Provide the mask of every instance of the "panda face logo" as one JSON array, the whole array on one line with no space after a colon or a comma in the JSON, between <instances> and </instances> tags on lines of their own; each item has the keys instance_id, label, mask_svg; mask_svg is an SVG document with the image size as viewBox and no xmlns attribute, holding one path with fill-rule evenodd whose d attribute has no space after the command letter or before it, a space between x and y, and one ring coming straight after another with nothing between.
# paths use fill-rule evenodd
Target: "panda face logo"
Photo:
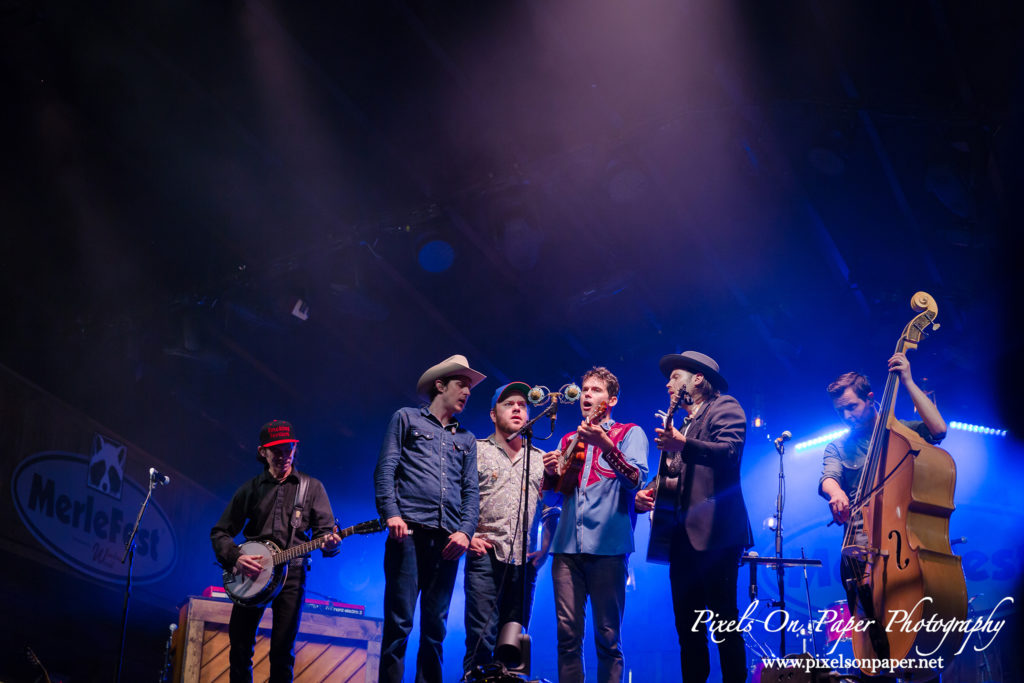
<instances>
[{"instance_id":1,"label":"panda face logo","mask_svg":"<svg viewBox=\"0 0 1024 683\"><path fill-rule=\"evenodd\" d=\"M93 448L88 470L88 486L114 498L121 500L124 478L124 469L126 458L126 447L115 441L95 433L93 441Z\"/></svg>"}]
</instances>

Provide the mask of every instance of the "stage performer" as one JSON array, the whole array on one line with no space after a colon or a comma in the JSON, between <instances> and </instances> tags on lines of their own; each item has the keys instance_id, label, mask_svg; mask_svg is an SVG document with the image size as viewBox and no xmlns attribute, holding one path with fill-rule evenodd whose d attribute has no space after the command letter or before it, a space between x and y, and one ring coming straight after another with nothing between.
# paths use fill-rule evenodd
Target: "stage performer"
<instances>
[{"instance_id":1,"label":"stage performer","mask_svg":"<svg viewBox=\"0 0 1024 683\"><path fill-rule=\"evenodd\" d=\"M468 672L491 661L500 629L507 623L516 622L528 628L537 572L546 561L554 524L557 520L557 509L546 507L541 511L541 489L544 473L543 450L531 448L528 484L524 484L525 458L524 439L517 433L529 419L528 385L522 382L514 382L498 387L492 398L490 416L496 430L488 438L477 440L477 467L479 475L480 509L479 521L468 551L465 570L465 606L466 652L462 668ZM523 563L524 504L529 515L525 527L529 536L528 560ZM536 549L538 531L545 519L540 548ZM523 613L524 589L526 593L527 612Z\"/></svg>"},{"instance_id":2,"label":"stage performer","mask_svg":"<svg viewBox=\"0 0 1024 683\"><path fill-rule=\"evenodd\" d=\"M867 455L878 412L868 377L856 372L848 372L841 375L826 388L836 412L850 430L847 435L826 445L823 458L823 469L819 484L818 494L828 500L833 519L838 523L853 525L853 538L856 545L866 546L869 540L863 530L863 520L860 511L851 516L850 499L856 492ZM889 372L897 372L922 420L914 421L900 420L904 425L915 431L929 443L937 444L945 437L947 426L936 406L913 379L910 364L905 354L896 352L888 361ZM857 598L857 588L852 576L842 576L850 610L853 612ZM869 679L876 683L896 682L897 678L886 676L877 676ZM858 574L864 572L864 561L853 559L853 566Z\"/></svg>"},{"instance_id":3,"label":"stage performer","mask_svg":"<svg viewBox=\"0 0 1024 683\"><path fill-rule=\"evenodd\" d=\"M855 372L848 372L839 376L826 390L837 413L850 430L847 435L827 445L824 452L822 473L819 483L819 495L828 500L831 513L837 523L847 523L850 519L850 498L856 491L878 413L868 377ZM921 419L916 421L900 420L904 425L914 430L930 443L937 444L945 437L947 426L936 406L912 378L910 363L905 354L897 353L888 360L889 372L897 372ZM857 527L861 522L858 514L853 522Z\"/></svg>"},{"instance_id":4,"label":"stage performer","mask_svg":"<svg viewBox=\"0 0 1024 683\"><path fill-rule=\"evenodd\" d=\"M269 538L283 550L326 535L322 551L324 556L336 556L341 539L334 531L334 517L326 491L319 480L297 471L294 463L298 442L291 423L276 419L263 426L259 434L258 458L264 467L264 472L245 483L237 490L210 535L216 558L224 569L256 579L263 569L258 555L242 555L234 539L241 531L246 539ZM294 643L298 632L304 598L308 558L297 558L289 562L283 587L271 604L273 615L270 651L270 682L275 683L293 681ZM252 659L257 628L264 611L263 607L248 607L234 604L229 623L230 660L230 683L249 683L253 680Z\"/></svg>"},{"instance_id":5,"label":"stage performer","mask_svg":"<svg viewBox=\"0 0 1024 683\"><path fill-rule=\"evenodd\" d=\"M670 582L677 634L679 638L682 681L689 683L707 680L711 671L706 627L693 628L700 610L711 609L719 620L738 620L736 597L739 559L744 549L752 546L752 536L740 484L740 469L745 440L745 413L736 399L723 393L729 386L719 371L719 365L710 356L694 351L663 356L658 367L668 379L667 388L672 399L680 393L687 414L680 428L656 429L656 445L678 458L681 485L676 508L680 514L670 542ZM724 683L744 682L747 672L744 642L741 634L733 631L719 634L718 654ZM643 512L653 509L655 490L646 488L636 495L636 508Z\"/></svg>"},{"instance_id":6,"label":"stage performer","mask_svg":"<svg viewBox=\"0 0 1024 683\"><path fill-rule=\"evenodd\" d=\"M421 605L420 634L415 681L433 683L442 680L442 645L446 632L446 622L460 557L467 550L477 525L479 506L476 438L460 425L455 416L463 411L472 389L486 376L470 368L465 356L454 355L425 371L417 382L417 392L429 402L425 405L400 409L392 416L380 451L374 477L377 511L387 524L389 532L385 547L384 568L385 573L384 620L378 681L398 683L403 679L405 654L418 596Z\"/></svg>"},{"instance_id":7,"label":"stage performer","mask_svg":"<svg viewBox=\"0 0 1024 683\"><path fill-rule=\"evenodd\" d=\"M576 431L562 437L561 448L565 449L575 434L586 447L581 470L574 477L575 489L565 495L550 549L557 624L558 671L560 683L581 683L584 679L583 646L586 602L589 596L593 613L593 630L598 660L597 682L622 682L624 666L620 629L624 611L628 556L634 549L633 531L635 527L634 493L647 477L648 439L639 426L614 422L609 412L618 404L619 382L615 375L603 367L594 367L583 376L581 406L584 419ZM561 450L545 453L545 467L549 472L558 469ZM609 414L598 424L591 425L588 419L601 403L606 403ZM549 487L557 477L551 477L545 486Z\"/></svg>"}]
</instances>

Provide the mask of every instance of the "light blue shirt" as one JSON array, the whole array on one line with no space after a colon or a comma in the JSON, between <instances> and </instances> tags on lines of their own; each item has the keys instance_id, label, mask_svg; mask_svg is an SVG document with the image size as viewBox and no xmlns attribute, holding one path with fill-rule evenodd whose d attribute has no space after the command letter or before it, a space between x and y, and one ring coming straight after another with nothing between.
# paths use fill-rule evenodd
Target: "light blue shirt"
<instances>
[{"instance_id":1,"label":"light blue shirt","mask_svg":"<svg viewBox=\"0 0 1024 683\"><path fill-rule=\"evenodd\" d=\"M551 553L609 555L621 555L633 552L635 548L633 535L636 519L634 500L637 489L627 478L616 472L600 453L600 449L588 444L580 485L572 495L565 497L550 549ZM633 426L627 432L618 447L627 460L641 470L640 482L646 481L648 471L648 439L640 426ZM613 424L610 420L601 425L607 429Z\"/></svg>"}]
</instances>

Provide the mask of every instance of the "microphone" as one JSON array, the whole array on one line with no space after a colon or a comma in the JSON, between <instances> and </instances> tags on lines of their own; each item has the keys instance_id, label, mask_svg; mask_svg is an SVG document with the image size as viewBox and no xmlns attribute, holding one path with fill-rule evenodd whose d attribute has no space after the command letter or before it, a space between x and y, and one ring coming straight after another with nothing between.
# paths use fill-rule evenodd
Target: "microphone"
<instances>
[{"instance_id":1,"label":"microphone","mask_svg":"<svg viewBox=\"0 0 1024 683\"><path fill-rule=\"evenodd\" d=\"M750 601L752 602L757 599L757 587L756 562L752 561L748 561L749 569L749 580L748 593ZM749 559L758 557L758 553L754 551L748 551L747 555Z\"/></svg>"},{"instance_id":2,"label":"microphone","mask_svg":"<svg viewBox=\"0 0 1024 683\"><path fill-rule=\"evenodd\" d=\"M581 394L581 390L579 386L573 383L571 383L565 387L563 394L566 400L571 403L579 399Z\"/></svg>"},{"instance_id":3,"label":"microphone","mask_svg":"<svg viewBox=\"0 0 1024 683\"><path fill-rule=\"evenodd\" d=\"M547 392L546 387L537 385L530 389L527 395L527 399L531 404L536 405L543 401Z\"/></svg>"},{"instance_id":4,"label":"microphone","mask_svg":"<svg viewBox=\"0 0 1024 683\"><path fill-rule=\"evenodd\" d=\"M169 484L170 480L169 476L163 474L151 467L149 470L150 481L158 485L165 485Z\"/></svg>"},{"instance_id":5,"label":"microphone","mask_svg":"<svg viewBox=\"0 0 1024 683\"><path fill-rule=\"evenodd\" d=\"M784 443L792 438L792 433L787 430L781 433L774 441L775 446L777 447Z\"/></svg>"},{"instance_id":6,"label":"microphone","mask_svg":"<svg viewBox=\"0 0 1024 683\"><path fill-rule=\"evenodd\" d=\"M556 415L559 403L557 394L552 394L551 407L551 411L549 415L550 419L550 430L553 434L555 427L556 419Z\"/></svg>"}]
</instances>

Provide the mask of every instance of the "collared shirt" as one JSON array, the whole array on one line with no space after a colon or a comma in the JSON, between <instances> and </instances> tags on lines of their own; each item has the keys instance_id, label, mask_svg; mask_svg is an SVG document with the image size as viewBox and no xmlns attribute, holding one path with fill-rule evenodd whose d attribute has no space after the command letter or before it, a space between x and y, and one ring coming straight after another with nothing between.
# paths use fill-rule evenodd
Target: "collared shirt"
<instances>
[{"instance_id":1,"label":"collared shirt","mask_svg":"<svg viewBox=\"0 0 1024 683\"><path fill-rule=\"evenodd\" d=\"M240 553L234 539L241 533L248 540L259 538L270 538L282 549L295 546L333 531L335 520L327 494L321 482L310 476L300 526L296 529L291 545L287 545L291 532L290 520L294 507L299 481L295 467L282 483L267 470L240 486L236 491L221 517L211 531L211 541L218 561L226 570L234 567ZM330 550L323 549L324 556L334 556L341 548Z\"/></svg>"},{"instance_id":2,"label":"collared shirt","mask_svg":"<svg viewBox=\"0 0 1024 683\"><path fill-rule=\"evenodd\" d=\"M384 519L399 516L405 521L451 532L461 531L471 538L476 528L479 512L479 499L476 439L472 433L460 427L457 421L451 420L446 427L424 406L417 408L403 408L395 412L389 424L379 455L374 477L377 511Z\"/></svg>"},{"instance_id":3,"label":"collared shirt","mask_svg":"<svg viewBox=\"0 0 1024 683\"><path fill-rule=\"evenodd\" d=\"M514 458L510 458L504 449L496 443L494 434L486 439L477 439L477 465L479 476L480 511L476 534L492 543L495 557L498 561L518 565L522 564L522 546L523 532L522 505L524 494L528 487L528 499L526 505L529 512L529 548L535 548L539 522L540 490L544 474L543 451L536 448L531 449L529 487L523 484L525 448L521 448Z\"/></svg>"},{"instance_id":4,"label":"collared shirt","mask_svg":"<svg viewBox=\"0 0 1024 683\"><path fill-rule=\"evenodd\" d=\"M871 431L859 434L851 433L828 444L824 450L822 475L819 480L819 494L827 500L829 496L822 489L823 481L830 478L836 480L853 504L870 443ZM902 424L916 432L929 443L936 444L942 441L933 436L922 421L899 420ZM863 522L862 514L859 510L850 519L858 543L867 542L862 530Z\"/></svg>"},{"instance_id":5,"label":"collared shirt","mask_svg":"<svg viewBox=\"0 0 1024 683\"><path fill-rule=\"evenodd\" d=\"M587 444L584 465L580 481L585 482L563 501L561 514L552 541L550 552L559 553L607 555L627 554L635 550L633 534L636 518L634 498L637 487L615 471L602 455L600 449ZM648 440L641 427L635 426L628 430L618 446L627 460L641 471L640 482L645 481L648 473ZM609 420L601 425L607 430L611 428L613 421Z\"/></svg>"}]
</instances>

